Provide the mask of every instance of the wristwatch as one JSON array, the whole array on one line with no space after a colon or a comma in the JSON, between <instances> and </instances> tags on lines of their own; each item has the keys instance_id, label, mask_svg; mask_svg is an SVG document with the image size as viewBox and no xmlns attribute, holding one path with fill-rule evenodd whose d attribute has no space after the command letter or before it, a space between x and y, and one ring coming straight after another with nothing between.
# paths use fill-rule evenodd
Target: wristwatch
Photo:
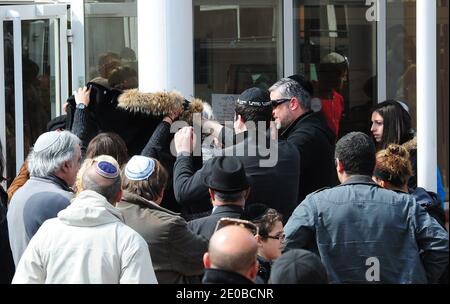
<instances>
[{"instance_id":1,"label":"wristwatch","mask_svg":"<svg viewBox=\"0 0 450 304\"><path fill-rule=\"evenodd\" d=\"M86 107L87 106L83 103L78 103L76 106L77 109L85 109Z\"/></svg>"}]
</instances>

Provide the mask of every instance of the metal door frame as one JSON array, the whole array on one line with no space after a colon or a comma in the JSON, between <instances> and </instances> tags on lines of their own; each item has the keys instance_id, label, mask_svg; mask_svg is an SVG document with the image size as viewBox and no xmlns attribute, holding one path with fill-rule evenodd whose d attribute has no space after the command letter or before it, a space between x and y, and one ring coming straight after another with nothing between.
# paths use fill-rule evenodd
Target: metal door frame
<instances>
[{"instance_id":1,"label":"metal door frame","mask_svg":"<svg viewBox=\"0 0 450 304\"><path fill-rule=\"evenodd\" d=\"M33 20L50 20L55 19L59 21L58 36L58 41L55 45L56 64L57 63L55 78L60 81L55 81L56 87L56 93L57 103L56 112L58 116L61 112L62 106L69 96L68 79L67 27L67 4L42 4L38 5L22 5L0 6L0 72L0 103L0 138L2 142L6 146L6 114L4 62L4 21L13 21L14 49L14 72L15 102L16 168L17 173L25 158L24 151L23 108L22 58L22 21ZM6 160L6 148L3 152Z\"/></svg>"}]
</instances>

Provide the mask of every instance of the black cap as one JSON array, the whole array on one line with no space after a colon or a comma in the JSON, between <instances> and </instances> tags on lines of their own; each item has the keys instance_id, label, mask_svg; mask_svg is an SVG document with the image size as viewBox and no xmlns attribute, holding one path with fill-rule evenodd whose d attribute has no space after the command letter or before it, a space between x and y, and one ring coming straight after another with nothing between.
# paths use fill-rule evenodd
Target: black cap
<instances>
[{"instance_id":1,"label":"black cap","mask_svg":"<svg viewBox=\"0 0 450 304\"><path fill-rule=\"evenodd\" d=\"M314 89L312 83L308 80L303 75L299 74L295 74L288 77L289 78L299 83L303 89L305 89L312 97L314 94Z\"/></svg>"},{"instance_id":2,"label":"black cap","mask_svg":"<svg viewBox=\"0 0 450 304\"><path fill-rule=\"evenodd\" d=\"M253 87L246 90L239 96L237 101L235 102L239 105L249 106L264 107L272 106L270 99L270 95L268 91L255 87Z\"/></svg>"},{"instance_id":3,"label":"black cap","mask_svg":"<svg viewBox=\"0 0 450 304\"><path fill-rule=\"evenodd\" d=\"M61 131L66 129L66 127L67 115L61 115L49 121L47 125L47 131Z\"/></svg>"},{"instance_id":4,"label":"black cap","mask_svg":"<svg viewBox=\"0 0 450 304\"><path fill-rule=\"evenodd\" d=\"M269 282L273 284L328 284L327 272L318 256L309 251L301 249L293 249L284 253L278 258L275 261L272 266Z\"/></svg>"}]
</instances>

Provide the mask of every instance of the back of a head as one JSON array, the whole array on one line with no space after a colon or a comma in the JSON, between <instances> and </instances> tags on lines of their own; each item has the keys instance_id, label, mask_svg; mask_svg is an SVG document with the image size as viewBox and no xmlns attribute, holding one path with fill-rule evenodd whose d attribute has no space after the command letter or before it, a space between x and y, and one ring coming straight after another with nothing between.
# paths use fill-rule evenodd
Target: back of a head
<instances>
[{"instance_id":1,"label":"back of a head","mask_svg":"<svg viewBox=\"0 0 450 304\"><path fill-rule=\"evenodd\" d=\"M101 77L105 78L109 78L110 74L113 70L121 65L121 60L120 56L116 53L112 52L106 52L108 53L104 53L99 56L98 67L99 72Z\"/></svg>"},{"instance_id":2,"label":"back of a head","mask_svg":"<svg viewBox=\"0 0 450 304\"><path fill-rule=\"evenodd\" d=\"M392 185L396 187L401 187L405 186L408 182L409 177L412 176L413 172L411 163L409 159L409 154L407 150L400 145L392 144L385 149L380 151L376 154L376 164L374 172L374 176L377 178L388 182Z\"/></svg>"},{"instance_id":3,"label":"back of a head","mask_svg":"<svg viewBox=\"0 0 450 304\"><path fill-rule=\"evenodd\" d=\"M255 239L249 230L238 226L227 226L215 232L211 237L208 250L212 267L215 268L234 272L244 274L255 264L257 256L258 247Z\"/></svg>"},{"instance_id":4,"label":"back of a head","mask_svg":"<svg viewBox=\"0 0 450 304\"><path fill-rule=\"evenodd\" d=\"M345 172L349 175L361 175L372 176L375 164L375 146L371 138L362 132L351 132L343 137L337 142L335 150L335 158L342 162Z\"/></svg>"},{"instance_id":5,"label":"back of a head","mask_svg":"<svg viewBox=\"0 0 450 304\"><path fill-rule=\"evenodd\" d=\"M274 284L328 284L327 272L320 259L313 253L309 251L300 249L292 249L282 254L272 265L269 283Z\"/></svg>"},{"instance_id":6,"label":"back of a head","mask_svg":"<svg viewBox=\"0 0 450 304\"><path fill-rule=\"evenodd\" d=\"M112 70L110 75L108 79L109 86L116 89L125 90L137 88L138 84L138 76L137 72L132 68L124 66L120 66Z\"/></svg>"},{"instance_id":7,"label":"back of a head","mask_svg":"<svg viewBox=\"0 0 450 304\"><path fill-rule=\"evenodd\" d=\"M168 180L168 172L157 159L141 156L133 156L125 167L123 177L123 190L142 197L148 200L153 201L159 198L163 190L166 188Z\"/></svg>"},{"instance_id":8,"label":"back of a head","mask_svg":"<svg viewBox=\"0 0 450 304\"><path fill-rule=\"evenodd\" d=\"M379 114L383 119L383 132L380 144L380 148L384 149L390 144L402 144L406 142L412 138L412 131L411 118L409 113L399 101L393 100L388 100L374 106L372 109L372 113L375 112Z\"/></svg>"},{"instance_id":9,"label":"back of a head","mask_svg":"<svg viewBox=\"0 0 450 304\"><path fill-rule=\"evenodd\" d=\"M272 120L272 105L270 99L270 95L268 91L257 87L253 87L244 91L237 99L236 104L235 111L236 115L240 115L246 123L251 122L255 123L255 127L258 127L258 122L264 122L267 129L270 125L270 121Z\"/></svg>"},{"instance_id":10,"label":"back of a head","mask_svg":"<svg viewBox=\"0 0 450 304\"><path fill-rule=\"evenodd\" d=\"M85 158L93 158L100 155L109 155L115 158L121 167L128 161L128 154L126 145L123 139L119 135L115 133L110 132L108 133L101 133L94 137L90 142L87 148L86 154Z\"/></svg>"},{"instance_id":11,"label":"back of a head","mask_svg":"<svg viewBox=\"0 0 450 304\"><path fill-rule=\"evenodd\" d=\"M105 197L113 205L118 195L121 190L121 178L120 169L116 161L112 161L106 160L100 156L97 160L93 160L91 164L85 171L82 177L82 184L83 190L90 190L96 192L101 195Z\"/></svg>"},{"instance_id":12,"label":"back of a head","mask_svg":"<svg viewBox=\"0 0 450 304\"><path fill-rule=\"evenodd\" d=\"M39 177L45 177L56 172L66 161L74 161L76 158L76 147L80 145L80 141L77 136L68 131L52 131L44 133L37 139L33 148L28 158L28 161L30 176Z\"/></svg>"},{"instance_id":13,"label":"back of a head","mask_svg":"<svg viewBox=\"0 0 450 304\"><path fill-rule=\"evenodd\" d=\"M289 98L296 97L299 101L301 108L305 111L311 111L311 96L307 89L298 82L290 78L283 78L277 82L269 88L269 92L278 91L281 95L282 98Z\"/></svg>"}]
</instances>

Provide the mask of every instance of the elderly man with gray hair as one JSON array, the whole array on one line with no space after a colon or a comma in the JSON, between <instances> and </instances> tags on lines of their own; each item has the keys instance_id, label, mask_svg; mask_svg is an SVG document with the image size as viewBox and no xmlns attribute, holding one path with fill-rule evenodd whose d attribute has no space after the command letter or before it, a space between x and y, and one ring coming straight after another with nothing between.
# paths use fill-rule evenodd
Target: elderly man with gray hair
<instances>
[{"instance_id":1,"label":"elderly man with gray hair","mask_svg":"<svg viewBox=\"0 0 450 304\"><path fill-rule=\"evenodd\" d=\"M90 163L82 177L83 190L72 202L70 206L58 213L57 218L50 219L44 222L38 232L34 235L20 260L12 284L42 283L53 284L106 284L157 283L148 247L145 241L136 231L124 224L122 214L115 206L122 196L120 168L116 160L109 156L103 155L92 160L86 160Z\"/></svg>"},{"instance_id":2,"label":"elderly man with gray hair","mask_svg":"<svg viewBox=\"0 0 450 304\"><path fill-rule=\"evenodd\" d=\"M78 137L67 131L60 132L53 131L42 134L37 140L28 158L30 178L13 196L10 203L7 215L10 243L15 264L17 265L30 240L45 220L56 217L57 213L68 206L73 194L71 187L75 181L77 172L80 167L81 158L80 143Z\"/></svg>"}]
</instances>

